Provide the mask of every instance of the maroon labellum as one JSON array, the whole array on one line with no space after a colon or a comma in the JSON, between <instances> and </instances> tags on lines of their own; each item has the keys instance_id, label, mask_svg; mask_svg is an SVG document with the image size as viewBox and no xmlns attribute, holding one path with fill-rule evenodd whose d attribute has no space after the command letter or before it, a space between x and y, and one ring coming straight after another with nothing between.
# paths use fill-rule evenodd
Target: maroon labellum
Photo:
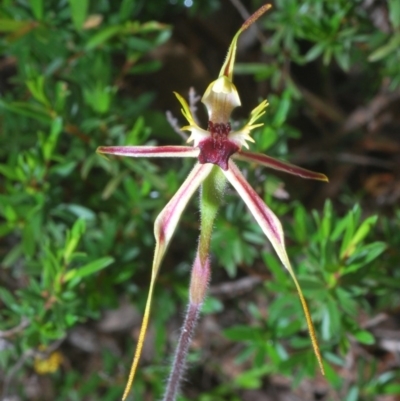
<instances>
[{"instance_id":1,"label":"maroon labellum","mask_svg":"<svg viewBox=\"0 0 400 401\"><path fill-rule=\"evenodd\" d=\"M209 137L199 142L198 147L200 149L200 153L198 159L201 164L210 163L217 165L222 169L226 171L228 168L228 162L230 157L235 153L239 151L238 145L229 140L228 136L231 130L231 126L230 123L214 123L210 120L208 124Z\"/></svg>"}]
</instances>

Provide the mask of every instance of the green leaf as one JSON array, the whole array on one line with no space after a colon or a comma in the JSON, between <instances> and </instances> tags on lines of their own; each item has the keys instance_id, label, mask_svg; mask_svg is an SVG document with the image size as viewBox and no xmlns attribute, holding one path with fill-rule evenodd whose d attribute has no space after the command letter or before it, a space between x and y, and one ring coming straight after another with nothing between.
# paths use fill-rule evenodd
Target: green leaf
<instances>
[{"instance_id":1,"label":"green leaf","mask_svg":"<svg viewBox=\"0 0 400 401\"><path fill-rule=\"evenodd\" d=\"M345 253L346 248L347 250L348 245L353 237L355 229L355 222L356 218L354 209L350 211L346 217L346 228L342 241L340 252L341 258Z\"/></svg>"},{"instance_id":2,"label":"green leaf","mask_svg":"<svg viewBox=\"0 0 400 401\"><path fill-rule=\"evenodd\" d=\"M279 102L277 110L275 112L272 124L275 127L280 127L286 120L290 109L291 103L291 98L290 93L287 89L283 94Z\"/></svg>"},{"instance_id":3,"label":"green leaf","mask_svg":"<svg viewBox=\"0 0 400 401\"><path fill-rule=\"evenodd\" d=\"M359 398L359 390L358 386L354 385L350 388L350 389L345 398L344 401L357 401Z\"/></svg>"},{"instance_id":4,"label":"green leaf","mask_svg":"<svg viewBox=\"0 0 400 401\"><path fill-rule=\"evenodd\" d=\"M238 341L254 341L260 339L260 336L259 329L250 327L248 326L243 326L237 325L237 326L227 329L224 330L223 333L225 337L231 340Z\"/></svg>"},{"instance_id":5,"label":"green leaf","mask_svg":"<svg viewBox=\"0 0 400 401\"><path fill-rule=\"evenodd\" d=\"M333 211L332 204L333 203L328 200L324 205L323 216L322 220L320 224L320 230L323 238L326 239L330 237L332 221L332 217Z\"/></svg>"},{"instance_id":6,"label":"green leaf","mask_svg":"<svg viewBox=\"0 0 400 401\"><path fill-rule=\"evenodd\" d=\"M85 277L93 274L107 267L114 262L114 258L110 257L103 257L87 264L79 268L72 269L67 272L64 276L64 281L67 282L73 279L81 279Z\"/></svg>"},{"instance_id":7,"label":"green leaf","mask_svg":"<svg viewBox=\"0 0 400 401\"><path fill-rule=\"evenodd\" d=\"M130 74L138 74L142 75L147 74L151 74L157 71L161 68L162 64L161 62L157 60L152 60L154 61L142 62L134 66L129 70Z\"/></svg>"},{"instance_id":8,"label":"green leaf","mask_svg":"<svg viewBox=\"0 0 400 401\"><path fill-rule=\"evenodd\" d=\"M278 141L278 135L277 130L269 126L265 126L260 137L257 141L257 143L262 151L266 151L267 150Z\"/></svg>"},{"instance_id":9,"label":"green leaf","mask_svg":"<svg viewBox=\"0 0 400 401\"><path fill-rule=\"evenodd\" d=\"M368 266L368 264L374 260L380 255L387 249L387 244L382 242L376 242L363 246L361 249L353 253L352 257L347 261L346 267L342 270L341 274L344 275L354 272L364 267ZM361 260L358 262L356 261Z\"/></svg>"},{"instance_id":10,"label":"green leaf","mask_svg":"<svg viewBox=\"0 0 400 401\"><path fill-rule=\"evenodd\" d=\"M0 32L7 33L22 30L31 26L33 22L27 21L19 21L10 19L6 19L0 18Z\"/></svg>"},{"instance_id":11,"label":"green leaf","mask_svg":"<svg viewBox=\"0 0 400 401\"><path fill-rule=\"evenodd\" d=\"M341 251L340 258L343 259L347 258L351 256L355 250L357 245L368 235L370 231L375 225L379 216L370 216L365 220L357 230L354 235L348 243L345 249Z\"/></svg>"},{"instance_id":12,"label":"green leaf","mask_svg":"<svg viewBox=\"0 0 400 401\"><path fill-rule=\"evenodd\" d=\"M21 257L23 254L22 248L22 244L17 244L9 250L7 254L4 257L2 262L2 266L5 268L9 268L17 263L17 262Z\"/></svg>"},{"instance_id":13,"label":"green leaf","mask_svg":"<svg viewBox=\"0 0 400 401\"><path fill-rule=\"evenodd\" d=\"M342 384L342 378L338 375L338 370L333 368L330 364L326 363L324 365L326 377L327 381L335 388L339 388ZM326 359L331 359L327 356L329 355L328 353L324 354L324 355Z\"/></svg>"},{"instance_id":14,"label":"green leaf","mask_svg":"<svg viewBox=\"0 0 400 401\"><path fill-rule=\"evenodd\" d=\"M154 46L152 42L148 40L135 36L129 36L126 40L128 48L138 51L142 53L145 53L151 50Z\"/></svg>"},{"instance_id":15,"label":"green leaf","mask_svg":"<svg viewBox=\"0 0 400 401\"><path fill-rule=\"evenodd\" d=\"M268 65L264 63L236 63L235 66L235 75L252 75L257 74L262 75L267 74L271 74L271 66Z\"/></svg>"},{"instance_id":16,"label":"green leaf","mask_svg":"<svg viewBox=\"0 0 400 401\"><path fill-rule=\"evenodd\" d=\"M302 243L304 243L308 241L307 220L308 218L307 213L304 207L299 203L297 203L294 210L294 222L293 229L295 236L296 241Z\"/></svg>"},{"instance_id":17,"label":"green leaf","mask_svg":"<svg viewBox=\"0 0 400 401\"><path fill-rule=\"evenodd\" d=\"M309 277L306 278L304 277L298 279L299 282L301 287L305 293L315 292L319 292L324 291L325 285L324 283L320 281L317 278Z\"/></svg>"},{"instance_id":18,"label":"green leaf","mask_svg":"<svg viewBox=\"0 0 400 401\"><path fill-rule=\"evenodd\" d=\"M110 26L103 29L94 35L87 41L86 46L86 50L91 50L102 44L107 41L114 36L123 31L124 27L121 25L113 25L115 26Z\"/></svg>"},{"instance_id":19,"label":"green leaf","mask_svg":"<svg viewBox=\"0 0 400 401\"><path fill-rule=\"evenodd\" d=\"M43 4L43 0L30 0L30 4L32 11L34 15L37 20L42 20L43 16L44 7Z\"/></svg>"},{"instance_id":20,"label":"green leaf","mask_svg":"<svg viewBox=\"0 0 400 401\"><path fill-rule=\"evenodd\" d=\"M77 30L81 30L84 23L87 17L87 13L89 4L89 0L69 0L69 2L71 10L71 14L73 22Z\"/></svg>"},{"instance_id":21,"label":"green leaf","mask_svg":"<svg viewBox=\"0 0 400 401\"><path fill-rule=\"evenodd\" d=\"M0 287L0 299L4 305L5 305L11 308L16 304L16 301L14 297L11 292L6 289L7 288Z\"/></svg>"},{"instance_id":22,"label":"green leaf","mask_svg":"<svg viewBox=\"0 0 400 401\"><path fill-rule=\"evenodd\" d=\"M384 393L382 394L388 394L399 395L400 393L400 384L396 384L395 383L391 384L385 385L382 392Z\"/></svg>"},{"instance_id":23,"label":"green leaf","mask_svg":"<svg viewBox=\"0 0 400 401\"><path fill-rule=\"evenodd\" d=\"M121 21L123 21L127 20L131 17L133 9L136 4L135 1L131 0L122 0L121 3L119 11L119 16Z\"/></svg>"},{"instance_id":24,"label":"green leaf","mask_svg":"<svg viewBox=\"0 0 400 401\"><path fill-rule=\"evenodd\" d=\"M81 237L85 231L86 227L85 220L81 219L78 219L73 226L70 232L68 233L67 238L66 245L64 249L63 257L67 264L69 263L72 254L76 248L79 242Z\"/></svg>"},{"instance_id":25,"label":"green leaf","mask_svg":"<svg viewBox=\"0 0 400 401\"><path fill-rule=\"evenodd\" d=\"M379 61L387 56L391 53L397 51L400 44L400 32L392 36L388 42L388 43L382 46L377 49L368 57L368 61L373 62Z\"/></svg>"},{"instance_id":26,"label":"green leaf","mask_svg":"<svg viewBox=\"0 0 400 401\"><path fill-rule=\"evenodd\" d=\"M392 25L394 29L396 29L400 27L400 2L397 0L388 0L389 16Z\"/></svg>"},{"instance_id":27,"label":"green leaf","mask_svg":"<svg viewBox=\"0 0 400 401\"><path fill-rule=\"evenodd\" d=\"M39 138L43 155L44 161L50 161L53 155L54 150L57 143L58 138L62 130L63 126L63 121L60 116L52 121L51 126L50 134L46 136L41 131L39 134Z\"/></svg>"},{"instance_id":28,"label":"green leaf","mask_svg":"<svg viewBox=\"0 0 400 401\"><path fill-rule=\"evenodd\" d=\"M364 330L360 330L355 333L353 333L353 336L361 343L367 345L371 345L375 343L375 337L368 331Z\"/></svg>"},{"instance_id":29,"label":"green leaf","mask_svg":"<svg viewBox=\"0 0 400 401\"><path fill-rule=\"evenodd\" d=\"M52 121L52 117L49 111L41 105L28 103L24 102L13 102L7 103L1 100L0 101L0 106L8 110L24 116L32 118L37 120L43 123L48 124Z\"/></svg>"},{"instance_id":30,"label":"green leaf","mask_svg":"<svg viewBox=\"0 0 400 401\"><path fill-rule=\"evenodd\" d=\"M205 300L202 309L202 314L213 314L222 312L224 310L224 306L222 302L217 298L211 296L207 296Z\"/></svg>"},{"instance_id":31,"label":"green leaf","mask_svg":"<svg viewBox=\"0 0 400 401\"><path fill-rule=\"evenodd\" d=\"M341 328L341 322L340 320L341 312L339 311L337 302L330 296L328 296L325 301L325 311L323 315L322 324L322 335L325 340L329 340L340 334Z\"/></svg>"},{"instance_id":32,"label":"green leaf","mask_svg":"<svg viewBox=\"0 0 400 401\"><path fill-rule=\"evenodd\" d=\"M335 59L338 64L343 70L347 72L350 68L350 55L346 50L342 48L338 48L336 52L334 53Z\"/></svg>"},{"instance_id":33,"label":"green leaf","mask_svg":"<svg viewBox=\"0 0 400 401\"><path fill-rule=\"evenodd\" d=\"M95 86L84 89L84 97L87 104L91 106L93 110L101 114L108 112L110 107L113 96L116 91L116 87L104 86L98 81Z\"/></svg>"},{"instance_id":34,"label":"green leaf","mask_svg":"<svg viewBox=\"0 0 400 401\"><path fill-rule=\"evenodd\" d=\"M305 54L304 59L308 62L315 60L318 57L322 54L325 49L326 45L325 43L321 42L316 44Z\"/></svg>"},{"instance_id":35,"label":"green leaf","mask_svg":"<svg viewBox=\"0 0 400 401\"><path fill-rule=\"evenodd\" d=\"M37 77L26 81L26 84L28 88L36 100L37 100L41 103L48 108L50 107L50 103L44 91L45 76L41 75Z\"/></svg>"},{"instance_id":36,"label":"green leaf","mask_svg":"<svg viewBox=\"0 0 400 401\"><path fill-rule=\"evenodd\" d=\"M353 294L346 290L339 287L338 286L335 290L336 297L338 298L339 302L340 308L348 314L352 316L355 316L357 312L357 303L355 299L353 298Z\"/></svg>"},{"instance_id":37,"label":"green leaf","mask_svg":"<svg viewBox=\"0 0 400 401\"><path fill-rule=\"evenodd\" d=\"M235 377L235 383L242 388L249 389L259 389L262 384L262 380L267 374L271 373L275 368L266 364L264 366L257 368L253 368L244 372L240 374Z\"/></svg>"},{"instance_id":38,"label":"green leaf","mask_svg":"<svg viewBox=\"0 0 400 401\"><path fill-rule=\"evenodd\" d=\"M262 257L265 264L267 268L271 271L274 276L274 279L280 283L287 283L289 279L288 276L285 271L282 267L278 259L274 254L267 252L262 252Z\"/></svg>"}]
</instances>

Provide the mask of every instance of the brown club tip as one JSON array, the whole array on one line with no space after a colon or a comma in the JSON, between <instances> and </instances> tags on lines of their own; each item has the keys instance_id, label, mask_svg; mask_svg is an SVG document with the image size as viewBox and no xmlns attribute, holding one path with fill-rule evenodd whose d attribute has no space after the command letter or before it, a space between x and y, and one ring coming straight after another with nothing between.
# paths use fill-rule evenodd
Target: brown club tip
<instances>
[{"instance_id":1,"label":"brown club tip","mask_svg":"<svg viewBox=\"0 0 400 401\"><path fill-rule=\"evenodd\" d=\"M243 23L241 31L242 30L243 31L250 27L259 17L269 10L272 6L271 4L266 4L261 7L255 12Z\"/></svg>"}]
</instances>

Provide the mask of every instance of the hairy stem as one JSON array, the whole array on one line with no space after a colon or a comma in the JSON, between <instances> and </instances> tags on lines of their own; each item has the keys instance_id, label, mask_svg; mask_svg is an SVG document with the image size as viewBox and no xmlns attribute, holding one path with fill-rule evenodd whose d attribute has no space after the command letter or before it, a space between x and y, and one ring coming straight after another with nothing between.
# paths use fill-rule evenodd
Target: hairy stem
<instances>
[{"instance_id":1,"label":"hairy stem","mask_svg":"<svg viewBox=\"0 0 400 401\"><path fill-rule=\"evenodd\" d=\"M177 347L175 353L173 364L173 368L169 377L166 390L163 401L175 401L178 393L183 374L185 370L188 351L197 322L202 304L194 304L190 303L186 315Z\"/></svg>"}]
</instances>

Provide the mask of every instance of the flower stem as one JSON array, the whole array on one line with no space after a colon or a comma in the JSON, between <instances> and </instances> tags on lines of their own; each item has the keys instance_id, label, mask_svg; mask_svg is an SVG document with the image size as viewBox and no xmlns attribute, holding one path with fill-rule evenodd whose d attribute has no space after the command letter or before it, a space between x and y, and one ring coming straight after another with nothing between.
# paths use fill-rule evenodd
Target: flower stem
<instances>
[{"instance_id":1,"label":"flower stem","mask_svg":"<svg viewBox=\"0 0 400 401\"><path fill-rule=\"evenodd\" d=\"M171 372L168 381L163 401L175 401L178 393L180 384L186 365L186 359L189 347L197 322L202 304L196 304L190 303L188 308L176 351Z\"/></svg>"}]
</instances>

